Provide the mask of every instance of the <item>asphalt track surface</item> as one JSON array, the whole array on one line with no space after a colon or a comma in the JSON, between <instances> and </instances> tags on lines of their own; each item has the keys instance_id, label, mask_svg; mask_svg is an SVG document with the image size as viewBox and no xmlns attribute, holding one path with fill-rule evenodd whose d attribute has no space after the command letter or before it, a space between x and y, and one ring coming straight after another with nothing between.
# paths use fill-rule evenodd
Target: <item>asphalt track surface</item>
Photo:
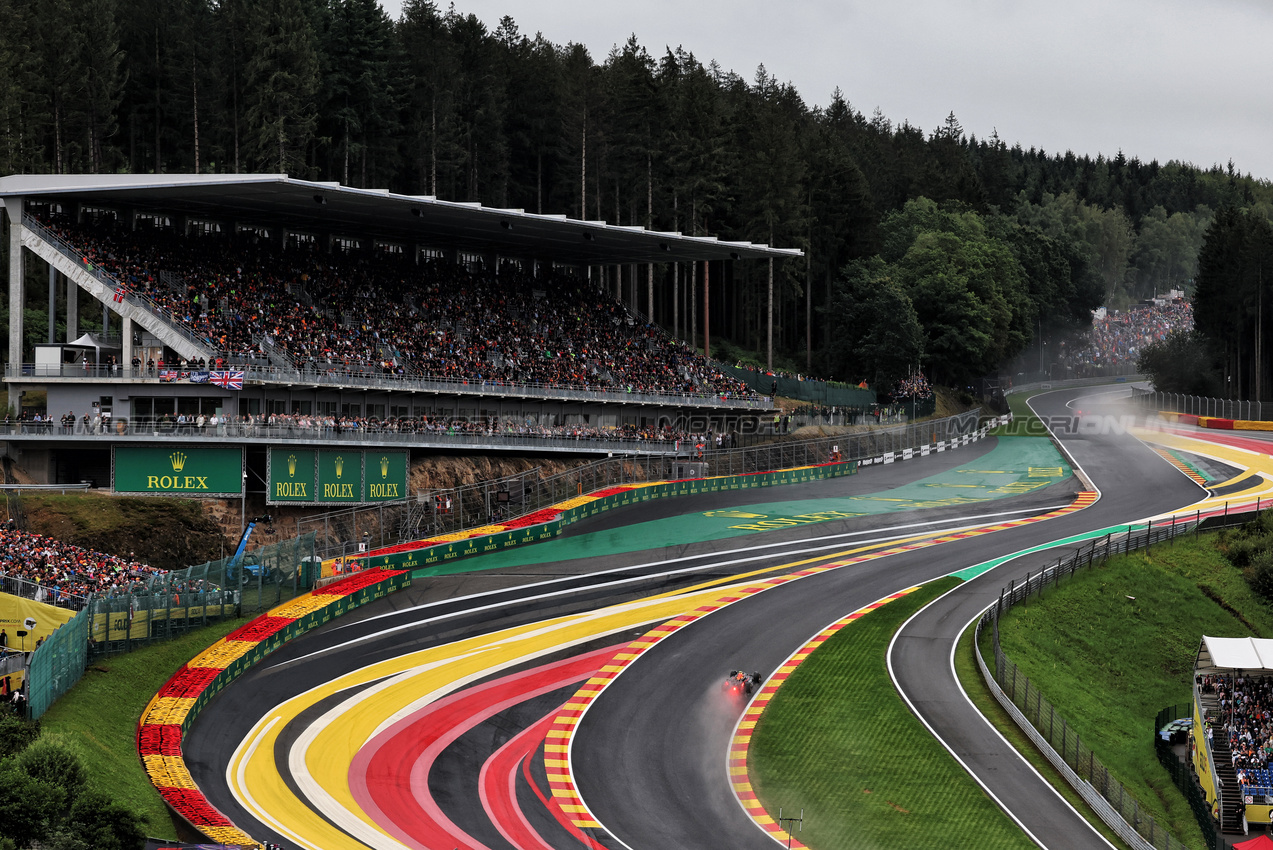
<instances>
[{"instance_id":1,"label":"asphalt track surface","mask_svg":"<svg viewBox=\"0 0 1273 850\"><path fill-rule=\"evenodd\" d=\"M1133 437L1114 435L1065 441L1080 464L1097 477L1104 496L1096 505L1074 514L912 553L898 554L800 579L725 607L659 643L624 671L591 706L577 730L572 757L573 775L589 808L609 832L595 836L604 847L774 847L774 841L747 817L734 796L725 767L729 741L744 704L726 701L719 682L732 665L769 673L822 627L885 595L991 558L1098 527L1118 524L1189 504L1206 494ZM741 568L777 567L814 556L829 560L856 541L902 524L959 522L971 514L1018 511L1028 514L1070 503L1077 488L1073 482L1009 499L913 512L859 517L765 534L418 581L412 588L347 616L280 649L215 699L198 718L187 738L185 756L194 777L213 804L254 837L292 844L243 808L227 788L226 771L232 753L267 708L364 666L411 651L737 574ZM437 763L428 781L449 818L488 847L508 847L476 801L474 773L492 752L572 692L565 688L542 695L467 735ZM962 709L962 692L912 690L911 678L949 681L949 653L940 642L986 606L978 594L991 595L1026 566L1010 564L966 586L977 589L953 607L932 626L909 631L893 653L899 685L926 720ZM995 792L992 780L1001 775L1009 787L1024 782L1010 746L966 730L986 723L978 716L951 725L943 741L984 756L989 780L972 771L1010 812L1034 812L1021 823L1035 836L1079 836L1073 844L1047 843L1048 848L1101 846L1086 826L1045 786L1024 800ZM800 499L880 492L973 460L993 448L991 441L905 463L866 468L859 475L803 485ZM654 501L575 526L572 535L669 516L755 503L757 493L736 491L689 499ZM298 716L275 743L278 764L287 765L287 751L326 703ZM579 847L578 840L541 813L533 824L552 847ZM605 645L572 648L562 658ZM1044 402L1062 411L1065 397Z\"/></svg>"},{"instance_id":2,"label":"asphalt track surface","mask_svg":"<svg viewBox=\"0 0 1273 850\"><path fill-rule=\"evenodd\" d=\"M1056 555L1039 553L1013 560L958 587L916 614L898 633L891 648L889 661L896 685L913 710L968 771L1041 847L1060 850L1109 846L1001 736L969 702L958 683L953 668L954 647L963 631L995 601L1008 579L1018 579L1054 560ZM1148 517L1188 505L1206 496L1206 492L1161 460L1131 435L1106 435L1096 438L1060 433L1058 437L1075 462L1091 476L1103 495L1093 507L1056 523L1047 523L1047 533L1080 530ZM1074 391L1062 391L1034 398L1031 404L1041 416L1063 415Z\"/></svg>"},{"instance_id":3,"label":"asphalt track surface","mask_svg":"<svg viewBox=\"0 0 1273 850\"><path fill-rule=\"evenodd\" d=\"M788 584L725 607L664 640L616 679L583 718L572 755L578 787L594 815L621 842L631 848L690 847L773 848L775 842L746 815L732 793L724 759L737 715L720 707L719 679L732 664L768 674L822 627L890 593L1040 543L1138 519L1190 504L1207 494L1133 436L1075 436L1064 442L1080 465L1096 478L1103 498L1085 510L1051 520L835 570ZM974 774L1041 845L1055 850L1104 846L1105 842L971 708L950 673L950 644L1011 578L1025 573L1025 563L1012 563L968 584L969 593L953 595L960 605L931 606L925 619L914 621L896 647L893 662L900 688L955 752L976 761ZM1065 415L1072 391L1041 398L1039 413ZM1049 561L1047 553L1026 559L1034 569Z\"/></svg>"},{"instance_id":4,"label":"asphalt track surface","mask_svg":"<svg viewBox=\"0 0 1273 850\"><path fill-rule=\"evenodd\" d=\"M361 667L415 650L568 613L592 609L715 578L722 579L736 574L744 557L748 569L782 565L806 550L840 551L850 545L843 540L809 540L848 534L850 542L902 524L961 524L969 514L1035 513L1073 500L1073 481L1023 496L966 506L853 518L755 535L590 559L420 580L409 590L391 596L284 646L215 699L198 717L186 741L185 756L193 775L215 806L255 837L291 843L245 810L226 788L226 771L231 754L267 708ZM895 488L977 460L995 447L993 439L907 463L868 467L858 475L812 483L798 488L774 488L774 494L815 498L869 494ZM606 515L596 523L579 523L579 534L602 529L609 523L636 522L757 502L757 491L737 491L707 495L701 499L659 500ZM457 796L447 814L479 836L487 816L471 802ZM287 765L286 750L326 705L319 705L300 717L281 737L276 747L280 765ZM709 679L717 686L721 677L724 654L717 657ZM896 586L885 572L877 581L880 587ZM681 575L667 575L672 568L684 571Z\"/></svg>"}]
</instances>

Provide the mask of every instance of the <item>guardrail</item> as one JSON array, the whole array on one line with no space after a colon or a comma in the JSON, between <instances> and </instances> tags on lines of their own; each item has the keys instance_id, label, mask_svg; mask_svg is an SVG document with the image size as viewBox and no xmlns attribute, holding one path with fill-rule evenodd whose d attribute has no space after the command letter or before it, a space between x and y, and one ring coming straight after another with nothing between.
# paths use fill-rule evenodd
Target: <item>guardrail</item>
<instances>
[{"instance_id":1,"label":"guardrail","mask_svg":"<svg viewBox=\"0 0 1273 850\"><path fill-rule=\"evenodd\" d=\"M994 671L990 670L981 652L976 652L977 663L992 694L1035 745L1112 830L1132 846L1141 850L1185 850L1185 846L1141 810L1138 803L1110 773L1091 749L1084 746L1079 735L1001 649L998 619L1011 607L1056 586L1081 569L1105 562L1110 556L1124 554L1159 543L1170 543L1177 537L1200 528L1221 528L1242 525L1258 514L1263 505L1258 503L1230 512L1226 503L1223 515L1204 518L1200 514L1174 518L1142 526L1130 526L1118 535L1109 534L1073 551L1069 558L1059 557L1055 564L1047 565L1002 589L998 602L985 611L975 627L974 645L978 645L984 628L993 628ZM1209 847L1218 845L1218 833L1211 821L1209 806L1189 798ZM1193 779L1185 783L1176 780L1187 799L1192 791L1202 795Z\"/></svg>"},{"instance_id":2,"label":"guardrail","mask_svg":"<svg viewBox=\"0 0 1273 850\"><path fill-rule=\"evenodd\" d=\"M1145 376L1133 372L1131 374L1061 380L1054 381L1044 380L1025 383L1008 388L1005 394L1076 387L1105 385L1115 383L1125 383L1129 384L1145 380Z\"/></svg>"},{"instance_id":3,"label":"guardrail","mask_svg":"<svg viewBox=\"0 0 1273 850\"><path fill-rule=\"evenodd\" d=\"M67 491L83 491L91 488L91 484L87 482L81 482L76 484L51 484L47 485L33 484L0 484L0 492L14 492L19 494L24 491L32 491L59 492L64 495Z\"/></svg>"}]
</instances>

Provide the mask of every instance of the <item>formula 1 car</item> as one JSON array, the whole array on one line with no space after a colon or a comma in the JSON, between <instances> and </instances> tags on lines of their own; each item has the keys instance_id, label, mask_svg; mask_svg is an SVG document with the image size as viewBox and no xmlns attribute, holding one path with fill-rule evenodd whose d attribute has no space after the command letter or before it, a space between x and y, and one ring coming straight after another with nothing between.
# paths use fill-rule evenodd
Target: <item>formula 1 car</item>
<instances>
[{"instance_id":1,"label":"formula 1 car","mask_svg":"<svg viewBox=\"0 0 1273 850\"><path fill-rule=\"evenodd\" d=\"M724 690L734 693L743 693L748 696L761 684L762 678L759 672L748 673L740 670L731 670L726 678L723 686Z\"/></svg>"}]
</instances>

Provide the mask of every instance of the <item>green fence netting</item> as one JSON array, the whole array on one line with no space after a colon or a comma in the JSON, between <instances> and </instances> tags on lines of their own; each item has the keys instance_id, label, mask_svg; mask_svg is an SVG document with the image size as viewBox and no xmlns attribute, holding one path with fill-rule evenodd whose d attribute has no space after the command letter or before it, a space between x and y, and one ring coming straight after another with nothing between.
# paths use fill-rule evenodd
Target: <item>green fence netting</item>
<instances>
[{"instance_id":1,"label":"green fence netting","mask_svg":"<svg viewBox=\"0 0 1273 850\"><path fill-rule=\"evenodd\" d=\"M861 409L871 408L877 401L875 392L871 390L814 380L799 380L783 376L772 375L762 370L754 370L721 364L721 369L727 374L748 384L751 389L763 395L772 396L775 382L777 386L777 395L825 406Z\"/></svg>"},{"instance_id":2,"label":"green fence netting","mask_svg":"<svg viewBox=\"0 0 1273 850\"><path fill-rule=\"evenodd\" d=\"M221 618L259 614L310 589L319 571L315 551L315 534L311 532L296 538L262 547L245 554L240 564L228 558L161 574L134 583L129 592L108 596L92 596L74 618L50 634L31 656L27 681L30 718L38 718L82 676L91 655L122 652L157 641L168 639Z\"/></svg>"}]
</instances>

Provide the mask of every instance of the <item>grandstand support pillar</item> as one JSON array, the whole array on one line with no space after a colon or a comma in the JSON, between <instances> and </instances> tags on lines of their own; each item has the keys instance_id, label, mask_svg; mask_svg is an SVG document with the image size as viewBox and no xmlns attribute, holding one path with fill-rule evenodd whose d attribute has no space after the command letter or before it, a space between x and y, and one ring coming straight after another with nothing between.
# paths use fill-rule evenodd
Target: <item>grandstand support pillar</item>
<instances>
[{"instance_id":1,"label":"grandstand support pillar","mask_svg":"<svg viewBox=\"0 0 1273 850\"><path fill-rule=\"evenodd\" d=\"M67 343L71 342L78 338L78 297L79 287L69 276L63 275L66 285L66 325Z\"/></svg>"},{"instance_id":2,"label":"grandstand support pillar","mask_svg":"<svg viewBox=\"0 0 1273 850\"><path fill-rule=\"evenodd\" d=\"M651 325L655 323L654 294L654 264L647 264L647 313L648 321Z\"/></svg>"},{"instance_id":3,"label":"grandstand support pillar","mask_svg":"<svg viewBox=\"0 0 1273 850\"><path fill-rule=\"evenodd\" d=\"M703 300L704 358L710 358L710 261L705 260L704 265L703 288Z\"/></svg>"},{"instance_id":4,"label":"grandstand support pillar","mask_svg":"<svg viewBox=\"0 0 1273 850\"><path fill-rule=\"evenodd\" d=\"M48 308L48 326L47 341L50 345L56 343L56 300L58 273L55 267L49 263L48 294L49 305Z\"/></svg>"},{"instance_id":5,"label":"grandstand support pillar","mask_svg":"<svg viewBox=\"0 0 1273 850\"><path fill-rule=\"evenodd\" d=\"M130 317L121 315L121 331L122 351L120 364L122 368L131 368L131 362L134 355L133 335L135 331L133 323Z\"/></svg>"},{"instance_id":6,"label":"grandstand support pillar","mask_svg":"<svg viewBox=\"0 0 1273 850\"><path fill-rule=\"evenodd\" d=\"M679 302L680 297L679 288L679 263L672 263L672 294L671 298L672 306L672 335L674 339L681 339L680 329Z\"/></svg>"},{"instance_id":7,"label":"grandstand support pillar","mask_svg":"<svg viewBox=\"0 0 1273 850\"><path fill-rule=\"evenodd\" d=\"M767 370L773 372L773 341L774 275L774 260L771 256L768 261L768 292L767 315Z\"/></svg>"},{"instance_id":8,"label":"grandstand support pillar","mask_svg":"<svg viewBox=\"0 0 1273 850\"><path fill-rule=\"evenodd\" d=\"M24 200L20 198L6 198L4 201L10 224L9 265L9 349L8 362L15 373L19 373L23 350L22 341L24 337L23 320L23 306L25 301L24 284L24 255L22 244Z\"/></svg>"}]
</instances>

